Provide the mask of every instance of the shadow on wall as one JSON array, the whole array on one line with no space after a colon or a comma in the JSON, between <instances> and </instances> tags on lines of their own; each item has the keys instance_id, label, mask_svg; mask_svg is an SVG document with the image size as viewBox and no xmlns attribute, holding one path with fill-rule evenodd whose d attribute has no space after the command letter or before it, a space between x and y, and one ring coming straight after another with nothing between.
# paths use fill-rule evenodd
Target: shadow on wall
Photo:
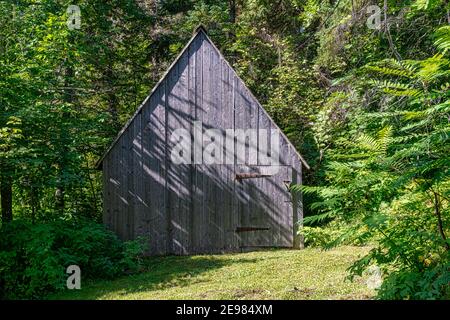
<instances>
[{"instance_id":1,"label":"shadow on wall","mask_svg":"<svg viewBox=\"0 0 450 320\"><path fill-rule=\"evenodd\" d=\"M105 189L105 223L123 239L128 240L140 236L150 236L150 254L184 254L238 251L244 246L292 246L293 237L292 200L284 182L293 180L290 166L282 166L279 173L271 177L237 181L234 176L244 170L259 170L253 166L246 168L236 165L201 165L175 164L171 162L169 153L175 143L169 140L173 131L182 128L192 131L193 120L202 121L204 129L219 129L225 136L225 129L238 128L259 128L258 119L263 118L258 107L212 46L207 44L204 36L200 34L198 41L194 41L148 100L145 106L125 131L104 163ZM265 230L236 233L236 227L257 227ZM286 150L286 143L282 143L281 153L290 155ZM268 130L271 125L266 123L264 128ZM246 153L257 152L259 147Z\"/></svg>"}]
</instances>

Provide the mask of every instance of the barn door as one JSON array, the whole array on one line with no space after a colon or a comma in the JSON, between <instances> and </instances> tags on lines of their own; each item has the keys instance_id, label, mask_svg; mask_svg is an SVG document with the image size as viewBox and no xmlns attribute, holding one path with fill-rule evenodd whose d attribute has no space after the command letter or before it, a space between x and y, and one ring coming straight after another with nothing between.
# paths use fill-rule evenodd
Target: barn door
<instances>
[{"instance_id":1,"label":"barn door","mask_svg":"<svg viewBox=\"0 0 450 320\"><path fill-rule=\"evenodd\" d=\"M292 247L293 243L293 213L292 198L288 188L292 180L292 168L288 166L280 166L276 168L265 166L237 166L235 171L235 183L236 197L239 219L235 231L238 237L241 249L260 247Z\"/></svg>"}]
</instances>

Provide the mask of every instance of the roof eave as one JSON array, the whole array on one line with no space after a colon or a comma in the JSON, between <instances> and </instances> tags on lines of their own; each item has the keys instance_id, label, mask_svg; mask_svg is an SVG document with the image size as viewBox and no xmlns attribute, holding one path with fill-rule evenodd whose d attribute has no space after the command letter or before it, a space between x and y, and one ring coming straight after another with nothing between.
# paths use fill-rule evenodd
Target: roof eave
<instances>
[{"instance_id":1,"label":"roof eave","mask_svg":"<svg viewBox=\"0 0 450 320\"><path fill-rule=\"evenodd\" d=\"M188 48L193 41L198 35L199 33L203 33L207 37L208 37L204 26L200 24L191 38L173 62L153 88L150 93L146 98L141 104L133 115L119 132L116 137L102 156L97 162L95 167L97 170L101 170L103 161L118 141L122 135L132 122L135 118L142 110L144 106L160 85Z\"/></svg>"},{"instance_id":2,"label":"roof eave","mask_svg":"<svg viewBox=\"0 0 450 320\"><path fill-rule=\"evenodd\" d=\"M95 166L96 170L102 170L102 163L105 158L113 148L118 141L122 135L132 122L135 118L142 110L145 105L166 77L182 56L199 33L203 33L212 46L223 56L221 52L209 37L206 28L201 24L196 27L194 34L177 57L166 71L162 76L158 82L153 88L150 93L138 108L134 114L120 131L109 147L102 156L97 162ZM261 105L258 100L249 89L226 59L223 60L227 63L230 68L235 74L238 79L243 83L245 87L252 96L257 103L260 108L267 114L281 134L287 141L291 146L305 168L309 170L311 168L306 161L296 149L292 143L273 120L267 112Z\"/></svg>"}]
</instances>

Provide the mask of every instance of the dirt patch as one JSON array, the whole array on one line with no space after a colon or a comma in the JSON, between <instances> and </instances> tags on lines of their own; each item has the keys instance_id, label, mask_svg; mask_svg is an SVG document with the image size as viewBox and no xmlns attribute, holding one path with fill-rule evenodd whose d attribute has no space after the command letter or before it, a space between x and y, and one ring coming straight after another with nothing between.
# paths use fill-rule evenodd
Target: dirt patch
<instances>
[{"instance_id":1,"label":"dirt patch","mask_svg":"<svg viewBox=\"0 0 450 320\"><path fill-rule=\"evenodd\" d=\"M248 298L252 297L254 298L260 295L265 291L261 289L251 289L249 290L239 289L233 291L233 297L237 299Z\"/></svg>"},{"instance_id":2,"label":"dirt patch","mask_svg":"<svg viewBox=\"0 0 450 320\"><path fill-rule=\"evenodd\" d=\"M312 288L300 288L294 287L286 290L287 292L296 294L303 295L307 297L312 295L315 294L316 290Z\"/></svg>"}]
</instances>

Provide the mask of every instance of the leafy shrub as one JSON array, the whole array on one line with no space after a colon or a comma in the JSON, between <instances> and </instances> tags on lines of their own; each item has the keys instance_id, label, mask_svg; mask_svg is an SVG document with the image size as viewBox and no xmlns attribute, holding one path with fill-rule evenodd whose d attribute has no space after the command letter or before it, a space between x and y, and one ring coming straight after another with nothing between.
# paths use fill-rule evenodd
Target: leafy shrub
<instances>
[{"instance_id":1,"label":"leafy shrub","mask_svg":"<svg viewBox=\"0 0 450 320\"><path fill-rule=\"evenodd\" d=\"M143 264L143 259L144 255L143 254L147 249L147 239L143 237L139 237L134 241L127 241L123 243L123 256L121 260L120 259L120 264L121 268L127 272L135 272L140 271Z\"/></svg>"},{"instance_id":2,"label":"leafy shrub","mask_svg":"<svg viewBox=\"0 0 450 320\"><path fill-rule=\"evenodd\" d=\"M386 60L368 65L365 69L378 74L377 78L370 81L376 91L391 102L383 108L384 101L380 100L380 110L362 115L356 123L360 132L339 141L340 150L330 155L327 161L324 186L311 186L295 187L305 193L318 195L319 200L310 206L318 213L303 222L321 223L333 220L348 221L365 226L366 232L361 235L377 239L375 247L369 254L349 268L352 275L360 275L372 263L384 269L386 280L379 292L379 299L443 299L448 297L450 249L449 228L450 160L448 114L450 107L450 99L448 87L448 72L450 60L444 56L438 55L429 59L400 63L394 60Z\"/></svg>"},{"instance_id":3,"label":"leafy shrub","mask_svg":"<svg viewBox=\"0 0 450 320\"><path fill-rule=\"evenodd\" d=\"M384 281L378 293L378 298L390 300L395 299L419 299L423 300L436 299L450 299L450 263L448 262L433 267L427 268L423 271L400 270L396 272L392 272Z\"/></svg>"},{"instance_id":4,"label":"leafy shrub","mask_svg":"<svg viewBox=\"0 0 450 320\"><path fill-rule=\"evenodd\" d=\"M331 228L314 227L304 226L299 230L299 234L303 235L304 239L305 246L316 247L325 247L332 241L334 232Z\"/></svg>"},{"instance_id":5,"label":"leafy shrub","mask_svg":"<svg viewBox=\"0 0 450 320\"><path fill-rule=\"evenodd\" d=\"M0 230L0 299L24 299L40 298L51 292L63 289L67 280L66 268L70 265L78 265L81 270L83 279L96 278L113 278L125 272L138 270L141 261L140 257L145 249L140 241L122 243L112 232L108 231L100 224L84 220L74 221L57 220L52 222L33 224L22 221L15 221L4 225Z\"/></svg>"},{"instance_id":6,"label":"leafy shrub","mask_svg":"<svg viewBox=\"0 0 450 320\"><path fill-rule=\"evenodd\" d=\"M302 235L304 239L305 246L314 247L320 247L325 249L333 247L337 244L348 245L365 245L372 239L365 237L365 230L359 226L355 224L346 225L335 220L323 226L312 227L310 226L303 226L299 229L298 233Z\"/></svg>"}]
</instances>

